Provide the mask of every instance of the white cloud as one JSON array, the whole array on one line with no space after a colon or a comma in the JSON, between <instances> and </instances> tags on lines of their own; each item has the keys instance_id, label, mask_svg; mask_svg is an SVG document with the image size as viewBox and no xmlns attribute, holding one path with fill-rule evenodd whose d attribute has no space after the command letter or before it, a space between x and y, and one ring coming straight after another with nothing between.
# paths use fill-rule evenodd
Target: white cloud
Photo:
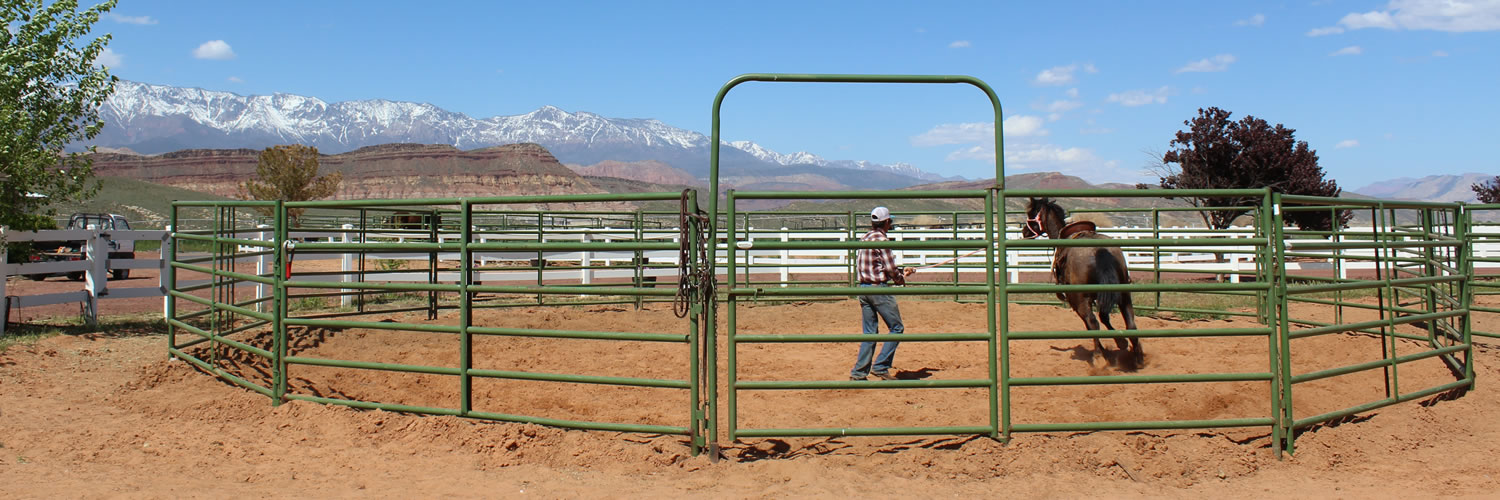
<instances>
[{"instance_id":1,"label":"white cloud","mask_svg":"<svg viewBox=\"0 0 1500 500\"><path fill-rule=\"evenodd\" d=\"M993 142L994 132L993 123L985 122L942 124L909 139L914 147L927 147L943 145ZM1044 122L1040 117L1025 115L1013 115L1002 122L1005 139L1024 137L1036 137L1045 136L1050 133L1043 127Z\"/></svg>"},{"instance_id":2,"label":"white cloud","mask_svg":"<svg viewBox=\"0 0 1500 500\"><path fill-rule=\"evenodd\" d=\"M1339 25L1349 30L1372 28L1418 30L1430 30L1450 32L1500 31L1500 1L1494 0L1390 0L1385 9L1361 13L1349 13L1339 20Z\"/></svg>"},{"instance_id":3,"label":"white cloud","mask_svg":"<svg viewBox=\"0 0 1500 500\"><path fill-rule=\"evenodd\" d=\"M234 83L243 83L244 80L239 77L235 76L228 76L227 81Z\"/></svg>"},{"instance_id":4,"label":"white cloud","mask_svg":"<svg viewBox=\"0 0 1500 500\"><path fill-rule=\"evenodd\" d=\"M1077 88L1070 88L1065 92L1068 97L1073 98L1078 98L1079 93Z\"/></svg>"},{"instance_id":5,"label":"white cloud","mask_svg":"<svg viewBox=\"0 0 1500 500\"><path fill-rule=\"evenodd\" d=\"M1060 146L1038 140L1048 134L1040 118L1026 115L1014 115L1003 122L1006 143L1005 160L1009 168L1019 171L1057 171L1091 180L1130 181L1134 176L1118 169L1118 161L1106 161L1100 158L1089 148ZM949 145L959 145L944 158L948 161L979 161L992 162L995 157L993 126L989 123L942 124L911 139L912 144L919 147Z\"/></svg>"},{"instance_id":6,"label":"white cloud","mask_svg":"<svg viewBox=\"0 0 1500 500\"><path fill-rule=\"evenodd\" d=\"M1258 13L1248 18L1235 21L1235 26L1250 26L1259 27L1263 25L1266 19L1266 17L1262 14Z\"/></svg>"},{"instance_id":7,"label":"white cloud","mask_svg":"<svg viewBox=\"0 0 1500 500\"><path fill-rule=\"evenodd\" d=\"M1007 162L1024 169L1035 163L1075 163L1085 161L1092 161L1098 159L1090 149L1075 147L1066 148L1049 144L1039 144L1008 148L1006 155Z\"/></svg>"},{"instance_id":8,"label":"white cloud","mask_svg":"<svg viewBox=\"0 0 1500 500\"><path fill-rule=\"evenodd\" d=\"M1003 120L1003 132L1006 137L1022 137L1045 136L1049 133L1043 126L1043 122L1041 118L1035 116L1021 115L1014 115Z\"/></svg>"},{"instance_id":9,"label":"white cloud","mask_svg":"<svg viewBox=\"0 0 1500 500\"><path fill-rule=\"evenodd\" d=\"M1057 100L1052 102L1045 107L1045 110L1052 113L1060 113L1073 110L1083 106L1082 101L1066 100Z\"/></svg>"},{"instance_id":10,"label":"white cloud","mask_svg":"<svg viewBox=\"0 0 1500 500\"><path fill-rule=\"evenodd\" d=\"M1060 164L1074 164L1086 162L1099 162L1098 158L1091 149L1075 147L1066 148L1051 144L1007 144L1005 159L1008 166L1024 170L1048 168L1056 170L1064 170ZM946 156L947 161L973 160L994 161L994 148L990 145L975 145L957 150Z\"/></svg>"},{"instance_id":11,"label":"white cloud","mask_svg":"<svg viewBox=\"0 0 1500 500\"><path fill-rule=\"evenodd\" d=\"M1079 64L1076 63L1065 66L1058 66L1041 71L1034 79L1035 85L1049 86L1058 86L1067 85L1075 82L1075 73L1081 70L1084 72L1092 74L1098 72L1097 68L1091 63L1087 64ZM1071 92L1077 92L1074 88Z\"/></svg>"},{"instance_id":12,"label":"white cloud","mask_svg":"<svg viewBox=\"0 0 1500 500\"><path fill-rule=\"evenodd\" d=\"M1351 46L1345 47L1329 54L1329 56L1335 56L1358 55L1362 54L1363 51L1361 47L1356 45L1357 46Z\"/></svg>"},{"instance_id":13,"label":"white cloud","mask_svg":"<svg viewBox=\"0 0 1500 500\"><path fill-rule=\"evenodd\" d=\"M1335 146L1335 149L1340 149L1351 148L1359 146L1359 141L1352 139L1349 139L1338 142Z\"/></svg>"},{"instance_id":14,"label":"white cloud","mask_svg":"<svg viewBox=\"0 0 1500 500\"><path fill-rule=\"evenodd\" d=\"M100 65L110 68L119 68L124 66L124 58L123 54L117 53L106 46L96 59L95 62Z\"/></svg>"},{"instance_id":15,"label":"white cloud","mask_svg":"<svg viewBox=\"0 0 1500 500\"><path fill-rule=\"evenodd\" d=\"M1350 30L1354 30L1368 28L1377 28L1394 29L1397 27L1394 20L1388 12L1371 11L1363 14L1357 13L1350 13L1343 17L1337 24Z\"/></svg>"},{"instance_id":16,"label":"white cloud","mask_svg":"<svg viewBox=\"0 0 1500 500\"><path fill-rule=\"evenodd\" d=\"M1108 95L1107 101L1120 104L1127 107L1133 107L1151 104L1165 104L1172 92L1169 87L1164 86L1154 90L1132 90Z\"/></svg>"},{"instance_id":17,"label":"white cloud","mask_svg":"<svg viewBox=\"0 0 1500 500\"><path fill-rule=\"evenodd\" d=\"M128 24L145 25L154 25L159 22L150 16L126 16L115 13L107 13L107 18L115 22Z\"/></svg>"},{"instance_id":18,"label":"white cloud","mask_svg":"<svg viewBox=\"0 0 1500 500\"><path fill-rule=\"evenodd\" d=\"M1448 57L1449 55L1446 51L1440 50L1436 50L1432 52L1432 56L1435 57Z\"/></svg>"},{"instance_id":19,"label":"white cloud","mask_svg":"<svg viewBox=\"0 0 1500 500\"><path fill-rule=\"evenodd\" d=\"M929 147L933 146L980 142L993 138L993 123L979 123L941 124L926 132L910 138L910 143L916 147Z\"/></svg>"},{"instance_id":20,"label":"white cloud","mask_svg":"<svg viewBox=\"0 0 1500 500\"><path fill-rule=\"evenodd\" d=\"M1063 113L1050 113L1047 117L1048 122L1053 122L1061 120L1063 117Z\"/></svg>"},{"instance_id":21,"label":"white cloud","mask_svg":"<svg viewBox=\"0 0 1500 500\"><path fill-rule=\"evenodd\" d=\"M1103 160L1092 149L1077 147L1065 147L1052 144L1007 144L1005 155L1007 171L1054 171L1083 178L1091 182L1139 182L1139 173L1121 169L1117 160ZM993 160L993 150L967 153L975 159Z\"/></svg>"},{"instance_id":22,"label":"white cloud","mask_svg":"<svg viewBox=\"0 0 1500 500\"><path fill-rule=\"evenodd\" d=\"M1221 54L1208 58L1191 62L1186 65L1174 71L1174 73L1195 72L1219 72L1226 71L1229 65L1237 60L1235 56L1231 54Z\"/></svg>"},{"instance_id":23,"label":"white cloud","mask_svg":"<svg viewBox=\"0 0 1500 500\"><path fill-rule=\"evenodd\" d=\"M1312 37L1316 37L1329 35L1340 34L1345 31L1343 28L1336 26L1330 27L1318 28L1307 31L1305 36Z\"/></svg>"},{"instance_id":24,"label":"white cloud","mask_svg":"<svg viewBox=\"0 0 1500 500\"><path fill-rule=\"evenodd\" d=\"M971 46L971 42L966 40L958 40L950 43L948 46L950 48L967 48Z\"/></svg>"},{"instance_id":25,"label":"white cloud","mask_svg":"<svg viewBox=\"0 0 1500 500\"><path fill-rule=\"evenodd\" d=\"M201 59L224 60L236 58L236 56L229 44L221 40L213 40L201 44L198 48L193 51L193 57Z\"/></svg>"}]
</instances>

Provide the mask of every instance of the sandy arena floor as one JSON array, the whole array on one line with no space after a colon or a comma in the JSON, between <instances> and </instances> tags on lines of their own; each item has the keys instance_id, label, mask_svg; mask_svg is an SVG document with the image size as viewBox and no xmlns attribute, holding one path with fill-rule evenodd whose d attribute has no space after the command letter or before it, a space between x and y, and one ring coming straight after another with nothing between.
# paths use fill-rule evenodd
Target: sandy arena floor
<instances>
[{"instance_id":1,"label":"sandy arena floor","mask_svg":"<svg viewBox=\"0 0 1500 500\"><path fill-rule=\"evenodd\" d=\"M757 497L803 496L876 498L961 496L1080 497L1248 497L1487 496L1500 489L1500 466L1491 461L1500 451L1500 399L1485 381L1500 380L1500 350L1477 349L1478 391L1388 407L1301 434L1296 455L1279 462L1270 451L1268 429L1022 434L1006 445L986 438L912 437L752 439L726 445L724 462L691 456L680 437L579 431L292 402L275 408L266 399L165 359L165 337L58 336L0 353L0 479L6 497L326 496ZM1015 423L1262 417L1270 412L1267 382L1014 388ZM738 421L743 428L986 424L987 392L977 389L740 392ZM559 418L685 426L686 391L515 381L475 380L475 409ZM686 377L687 347L675 344L481 337L474 344L477 368L673 379ZM293 366L291 385L295 393L456 408L457 377ZM459 343L453 335L362 330L300 332L293 346L295 355L456 367ZM654 332L686 331L664 304L642 311L616 306L484 310L475 323L487 326ZM1265 338L1147 339L1145 374L1265 371L1269 360ZM843 380L854 357L855 344L740 345L738 361L742 380ZM743 333L857 333L858 306L843 302L741 306L738 323ZM902 378L949 379L985 378L985 344L907 342L900 347L895 369ZM1091 366L1085 341L1015 341L1010 355L1016 376L1111 375L1115 370ZM1381 370L1295 386L1298 418L1381 398L1386 388ZM1375 336L1333 335L1294 341L1295 373L1380 358L1380 342ZM903 300L908 334L984 331L983 306ZM1072 313L1048 306L1014 306L1012 329L1059 330L1079 328ZM1453 380L1439 360L1401 365L1397 382L1404 392ZM1249 327L1250 321L1140 319L1140 328ZM253 379L264 379L264 367L237 356L225 362ZM1297 317L1330 317L1331 311L1295 305ZM1400 341L1398 354L1418 352L1417 343ZM1495 317L1478 327L1500 331ZM453 323L457 314L446 313L436 323ZM415 322L421 313L391 318Z\"/></svg>"}]
</instances>

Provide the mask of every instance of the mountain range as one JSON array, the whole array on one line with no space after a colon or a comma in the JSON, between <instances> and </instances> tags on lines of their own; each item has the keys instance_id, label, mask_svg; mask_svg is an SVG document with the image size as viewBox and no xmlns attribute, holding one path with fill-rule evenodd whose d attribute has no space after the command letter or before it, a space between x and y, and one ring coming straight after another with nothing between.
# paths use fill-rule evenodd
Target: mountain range
<instances>
[{"instance_id":1,"label":"mountain range","mask_svg":"<svg viewBox=\"0 0 1500 500\"><path fill-rule=\"evenodd\" d=\"M1376 182L1354 190L1354 192L1372 197L1424 201L1447 202L1461 201L1473 203L1478 201L1476 194L1472 191L1471 186L1494 178L1495 174L1468 173L1459 175L1432 175L1419 178L1399 178Z\"/></svg>"},{"instance_id":2,"label":"mountain range","mask_svg":"<svg viewBox=\"0 0 1500 500\"><path fill-rule=\"evenodd\" d=\"M708 174L709 138L701 133L673 127L655 119L610 118L587 112L569 112L549 105L522 115L475 118L429 104L373 99L329 103L315 97L278 93L272 95L244 96L228 92L121 81L99 112L106 126L90 144L107 148L121 148L148 155L188 149L260 149L271 145L295 143L316 146L322 153L339 154L365 147L394 143L436 144L471 150L516 143L539 143L564 164L585 166L607 161L627 162L658 161L703 179ZM724 142L721 148L721 174L727 177L748 175L759 177L773 170L790 169L776 176L818 175L838 179L852 170L866 174L853 183L867 189L886 189L961 178L946 178L904 163L883 164L867 161L829 160L808 152L778 153L750 141Z\"/></svg>"},{"instance_id":3,"label":"mountain range","mask_svg":"<svg viewBox=\"0 0 1500 500\"><path fill-rule=\"evenodd\" d=\"M276 144L299 143L318 147L322 153L337 155L368 147L396 144L442 145L459 157L501 145L528 143L539 144L557 160L584 176L623 178L663 185L707 185L709 137L697 132L676 128L654 119L610 118L583 111L569 112L549 105L522 115L475 118L429 104L376 99L328 103L315 97L284 94L244 96L228 92L121 81L99 112L106 125L92 143L105 151L133 152L154 155L185 150L239 150L253 150ZM779 153L747 140L721 143L721 183L742 190L808 190L897 189L936 182L961 182L962 178L946 178L909 164L827 159L809 152ZM1363 186L1353 192L1374 197L1437 201L1475 201L1469 185L1491 178L1487 173L1392 179Z\"/></svg>"}]
</instances>

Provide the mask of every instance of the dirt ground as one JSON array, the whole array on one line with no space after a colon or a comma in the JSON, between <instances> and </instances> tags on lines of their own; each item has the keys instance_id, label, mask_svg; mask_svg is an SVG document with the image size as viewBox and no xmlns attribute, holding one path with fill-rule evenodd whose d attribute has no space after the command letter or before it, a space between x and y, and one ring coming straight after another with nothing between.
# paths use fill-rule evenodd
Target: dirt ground
<instances>
[{"instance_id":1,"label":"dirt ground","mask_svg":"<svg viewBox=\"0 0 1500 500\"><path fill-rule=\"evenodd\" d=\"M6 497L330 496L593 497L994 497L1303 497L1492 496L1500 487L1500 397L1485 382L1500 379L1500 350L1477 348L1478 390L1392 406L1300 434L1296 454L1277 461L1266 429L1018 434L1008 443L970 437L902 437L751 439L726 444L723 462L691 456L682 437L562 429L291 402L274 408L267 398L200 373L184 362L166 360L164 335L118 337L107 334L53 337L0 352L0 475ZM980 389L740 391L737 421L742 428L986 424L986 391ZM1270 413L1267 382L1013 388L1015 423L1262 417ZM614 422L686 425L688 408L686 391L475 379L475 410ZM476 368L675 379L687 377L685 345L479 336L473 348ZM457 377L292 366L293 393L447 407L457 406ZM347 330L297 332L293 355L456 367L457 337L443 334ZM685 331L685 325L662 304L639 312L630 307L598 306L484 310L475 324L512 327L657 332ZM1147 339L1145 374L1265 371L1269 360L1265 338ZM742 380L843 380L854 357L854 344L742 344L737 359ZM737 321L742 333L857 333L858 309L852 302L741 305ZM906 342L896 357L897 376L937 380L985 378L985 344ZM1085 341L1014 341L1010 358L1015 376L1112 375L1115 370L1091 366ZM1385 376L1375 371L1296 385L1295 415L1304 417L1384 397ZM1380 358L1380 339L1362 335L1333 335L1293 341L1296 373ZM902 301L908 334L984 331L983 306L940 302ZM1047 306L1013 306L1010 325L1017 330L1067 330L1079 328L1070 312ZM1454 380L1439 360L1401 365L1396 382L1404 393ZM1253 327L1244 320L1141 319L1141 328ZM252 379L264 379L264 367L241 355L220 362ZM1331 310L1294 309L1298 317L1329 317ZM1400 341L1397 354L1418 352L1418 344ZM1500 331L1495 317L1476 327Z\"/></svg>"}]
</instances>

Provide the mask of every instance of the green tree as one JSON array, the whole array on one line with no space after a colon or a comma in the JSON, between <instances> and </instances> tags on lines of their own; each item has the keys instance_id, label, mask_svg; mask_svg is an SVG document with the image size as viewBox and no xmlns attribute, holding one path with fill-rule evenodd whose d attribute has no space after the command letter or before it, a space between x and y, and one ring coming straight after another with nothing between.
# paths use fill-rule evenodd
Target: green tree
<instances>
[{"instance_id":1,"label":"green tree","mask_svg":"<svg viewBox=\"0 0 1500 500\"><path fill-rule=\"evenodd\" d=\"M301 145L280 145L266 148L259 156L257 168L257 178L244 182L240 187L240 198L250 200L308 201L325 198L337 192L343 176L338 172L319 177L319 154L316 147ZM287 212L293 226L305 210L301 208L290 208Z\"/></svg>"},{"instance_id":2,"label":"green tree","mask_svg":"<svg viewBox=\"0 0 1500 500\"><path fill-rule=\"evenodd\" d=\"M99 190L99 182L93 178L91 155L76 152L64 154L65 146L94 138L105 124L98 118L98 109L114 89L117 78L96 62L111 39L109 33L87 40L91 29L101 15L115 7L115 0L111 0L79 12L77 0L0 0L0 225L17 230L31 230L43 227L55 214L54 204L90 198Z\"/></svg>"},{"instance_id":3,"label":"green tree","mask_svg":"<svg viewBox=\"0 0 1500 500\"><path fill-rule=\"evenodd\" d=\"M1159 187L1170 189L1220 189L1269 188L1279 193L1328 197L1338 197L1342 191L1334 180L1326 179L1315 150L1310 149L1307 142L1295 140L1294 130L1279 124L1274 126L1252 115L1235 122L1230 120L1231 112L1214 107L1198 110L1198 116L1183 123L1190 129L1177 132L1169 144L1170 150L1161 157ZM1193 206L1210 208L1199 213L1210 228L1221 229L1229 227L1236 218L1248 212L1244 207L1259 205L1260 196L1220 197L1183 197ZM1306 230L1329 230L1335 224L1329 213L1321 210L1288 212L1285 221ZM1352 217L1352 212L1344 210L1337 214L1337 225L1344 227Z\"/></svg>"},{"instance_id":4,"label":"green tree","mask_svg":"<svg viewBox=\"0 0 1500 500\"><path fill-rule=\"evenodd\" d=\"M1487 181L1472 184L1471 188L1480 202L1489 204L1496 203L1500 203L1500 176L1497 176Z\"/></svg>"}]
</instances>

